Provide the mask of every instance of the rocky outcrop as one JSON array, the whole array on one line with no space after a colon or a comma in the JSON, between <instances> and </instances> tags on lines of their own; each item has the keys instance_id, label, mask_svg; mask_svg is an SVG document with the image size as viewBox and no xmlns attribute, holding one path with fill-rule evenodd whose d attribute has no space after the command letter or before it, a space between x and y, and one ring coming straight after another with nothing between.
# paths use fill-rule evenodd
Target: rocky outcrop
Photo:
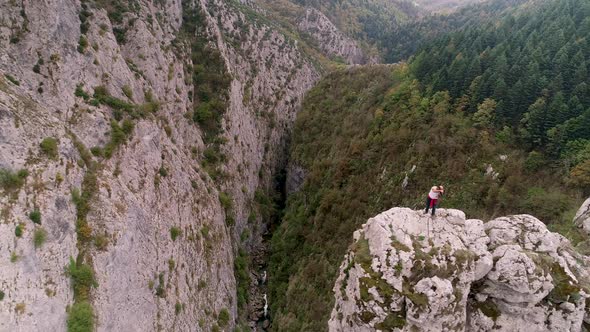
<instances>
[{"instance_id":1,"label":"rocky outcrop","mask_svg":"<svg viewBox=\"0 0 590 332\"><path fill-rule=\"evenodd\" d=\"M457 331L581 331L583 322L590 318L586 300L590 297L588 259L573 250L568 240L558 234L549 232L543 223L530 215L520 215L498 218L486 223L480 220L466 219L463 211L438 209L436 217L432 219L418 211L405 208L394 208L371 219L354 233L354 243L341 266L334 290L336 300L329 323L329 331Z\"/></svg>"},{"instance_id":2,"label":"rocky outcrop","mask_svg":"<svg viewBox=\"0 0 590 332\"><path fill-rule=\"evenodd\" d=\"M590 198L588 198L582 205L576 214L573 221L575 225L581 228L588 234L590 234Z\"/></svg>"},{"instance_id":3,"label":"rocky outcrop","mask_svg":"<svg viewBox=\"0 0 590 332\"><path fill-rule=\"evenodd\" d=\"M307 8L304 15L300 20L298 24L298 29L302 32L307 33L315 41L322 52L334 58L339 57L349 64L357 64L378 63L378 57L369 57L356 41L346 36L319 10L312 8Z\"/></svg>"},{"instance_id":4,"label":"rocky outcrop","mask_svg":"<svg viewBox=\"0 0 590 332\"><path fill-rule=\"evenodd\" d=\"M98 331L211 330L216 325L232 330L237 318L236 282L234 274L234 257L241 234L250 234L241 245L259 241L264 228L255 210L254 195L270 187L275 170L285 159L280 155L302 97L320 75L291 39L271 29L261 18L250 15L250 10L224 1L149 1L121 2L121 8L110 2L62 0L56 1L0 1L0 212L0 331L64 331L68 311L77 295L73 292L71 276L64 272L71 258L93 267L96 283L88 291ZM196 105L192 97L197 67L183 38L197 40L219 52L230 80L219 142L224 161L215 177L208 166L203 131L191 118ZM204 30L186 37L187 9L196 8L203 16L189 24L204 24ZM230 313L227 322L216 319L221 311ZM47 138L53 138L56 145L39 146Z\"/></svg>"}]
</instances>

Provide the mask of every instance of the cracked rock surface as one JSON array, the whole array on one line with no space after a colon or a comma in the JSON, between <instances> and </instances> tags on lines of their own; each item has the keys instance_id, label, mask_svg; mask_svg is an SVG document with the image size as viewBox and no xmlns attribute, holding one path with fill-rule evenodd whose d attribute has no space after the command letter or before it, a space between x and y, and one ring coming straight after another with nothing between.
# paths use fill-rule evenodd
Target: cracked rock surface
<instances>
[{"instance_id":1,"label":"cracked rock surface","mask_svg":"<svg viewBox=\"0 0 590 332\"><path fill-rule=\"evenodd\" d=\"M563 236L550 232L542 222L530 215L518 215L498 218L486 223L480 220L467 219L461 210L439 209L435 218L407 208L394 208L371 219L354 233L354 241L340 268L340 274L334 287L335 303L329 323L329 331L490 331L582 331L583 326L590 316L586 304L590 294L588 258L577 253Z\"/></svg>"}]
</instances>

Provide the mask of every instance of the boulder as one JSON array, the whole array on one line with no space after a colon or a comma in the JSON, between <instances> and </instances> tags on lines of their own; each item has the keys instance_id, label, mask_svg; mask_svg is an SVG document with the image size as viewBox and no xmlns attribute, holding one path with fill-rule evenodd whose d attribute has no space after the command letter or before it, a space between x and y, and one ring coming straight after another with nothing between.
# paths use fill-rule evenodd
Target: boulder
<instances>
[{"instance_id":1,"label":"boulder","mask_svg":"<svg viewBox=\"0 0 590 332\"><path fill-rule=\"evenodd\" d=\"M334 288L335 302L329 323L329 331L465 331L581 331L583 320L588 318L585 300L590 296L587 260L573 249L569 241L560 235L549 231L542 222L530 215L520 215L498 218L486 223L480 220L467 219L462 211L439 209L435 218L407 208L394 208L371 219L354 233L354 242L345 256Z\"/></svg>"},{"instance_id":2,"label":"boulder","mask_svg":"<svg viewBox=\"0 0 590 332\"><path fill-rule=\"evenodd\" d=\"M575 224L579 227L583 228L583 229L586 233L590 234L590 198L588 198L582 205L578 211L577 212L574 218L574 224Z\"/></svg>"}]
</instances>

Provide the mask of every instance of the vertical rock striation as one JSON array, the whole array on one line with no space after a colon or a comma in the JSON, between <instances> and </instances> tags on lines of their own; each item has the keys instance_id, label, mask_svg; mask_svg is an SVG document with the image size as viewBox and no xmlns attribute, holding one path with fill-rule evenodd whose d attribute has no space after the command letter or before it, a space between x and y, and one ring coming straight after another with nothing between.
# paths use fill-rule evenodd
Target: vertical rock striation
<instances>
[{"instance_id":1,"label":"vertical rock striation","mask_svg":"<svg viewBox=\"0 0 590 332\"><path fill-rule=\"evenodd\" d=\"M369 57L365 52L358 44L358 42L346 36L320 11L314 8L306 8L305 13L298 25L299 30L310 35L324 53L332 57L339 57L349 64L357 64L378 63L378 57Z\"/></svg>"},{"instance_id":2,"label":"vertical rock striation","mask_svg":"<svg viewBox=\"0 0 590 332\"><path fill-rule=\"evenodd\" d=\"M67 309L75 301L89 301L94 311L97 331L130 330L209 330L215 326L233 328L237 313L234 255L239 245L236 240L247 229L252 235L249 241L258 242L264 229L259 216L247 222L249 215L256 215L254 197L257 190L267 190L277 169L285 162L281 154L303 95L320 75L294 41L272 29L254 7L221 1L136 1L132 2L56 0L56 1L0 2L0 175L1 181L0 268L0 330L66 330ZM187 36L219 51L230 79L219 142L226 162L220 167L224 177L213 179L205 165L207 147L202 130L191 118L198 101L190 98L196 86L192 80L194 65L181 35L189 9L199 10L204 33ZM97 286L89 286L87 299L74 292L70 275L64 271L71 259L92 267ZM56 138L56 153L39 147L44 138ZM33 222L29 216L31 211L40 211L40 224ZM46 231L45 240L34 245L40 230ZM228 311L230 320L219 319L219 313ZM14 235L18 226L22 235Z\"/></svg>"}]
</instances>

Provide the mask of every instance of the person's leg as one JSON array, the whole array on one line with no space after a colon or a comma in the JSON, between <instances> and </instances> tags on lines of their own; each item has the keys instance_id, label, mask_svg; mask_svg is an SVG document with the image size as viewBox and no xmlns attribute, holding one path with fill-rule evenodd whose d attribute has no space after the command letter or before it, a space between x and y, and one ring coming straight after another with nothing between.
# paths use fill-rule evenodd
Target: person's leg
<instances>
[{"instance_id":1,"label":"person's leg","mask_svg":"<svg viewBox=\"0 0 590 332\"><path fill-rule=\"evenodd\" d=\"M426 202L426 208L424 212L424 213L428 213L429 208L431 205L431 199L428 195L427 197Z\"/></svg>"},{"instance_id":2,"label":"person's leg","mask_svg":"<svg viewBox=\"0 0 590 332\"><path fill-rule=\"evenodd\" d=\"M437 203L437 200L432 200L432 216L436 215L435 214L436 207Z\"/></svg>"}]
</instances>

